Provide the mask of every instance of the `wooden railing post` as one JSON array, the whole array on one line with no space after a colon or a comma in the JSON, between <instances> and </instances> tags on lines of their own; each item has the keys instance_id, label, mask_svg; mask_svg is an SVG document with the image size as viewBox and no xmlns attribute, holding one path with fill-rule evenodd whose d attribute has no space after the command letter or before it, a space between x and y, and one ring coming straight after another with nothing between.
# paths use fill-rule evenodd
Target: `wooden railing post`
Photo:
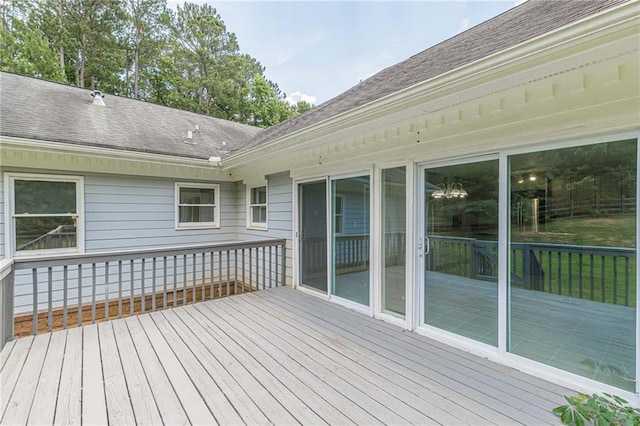
<instances>
[{"instance_id":1,"label":"wooden railing post","mask_svg":"<svg viewBox=\"0 0 640 426\"><path fill-rule=\"evenodd\" d=\"M9 259L0 261L0 306L1 310L0 317L0 352L8 341L13 340L14 332L13 312L14 304L14 274L15 276L13 260Z\"/></svg>"}]
</instances>

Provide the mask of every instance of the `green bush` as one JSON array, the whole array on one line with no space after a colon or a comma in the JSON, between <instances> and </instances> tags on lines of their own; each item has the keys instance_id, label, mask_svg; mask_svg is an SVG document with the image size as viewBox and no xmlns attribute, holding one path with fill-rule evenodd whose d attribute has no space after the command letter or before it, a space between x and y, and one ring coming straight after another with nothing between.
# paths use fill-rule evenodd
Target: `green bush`
<instances>
[{"instance_id":1,"label":"green bush","mask_svg":"<svg viewBox=\"0 0 640 426\"><path fill-rule=\"evenodd\" d=\"M557 407L553 409L554 413L559 416L563 424L580 426L589 425L599 426L600 425L616 425L635 426L640 425L640 410L629 405L627 401L617 396L606 393L600 395L595 394L591 395L581 394L577 396L564 396L568 404Z\"/></svg>"}]
</instances>

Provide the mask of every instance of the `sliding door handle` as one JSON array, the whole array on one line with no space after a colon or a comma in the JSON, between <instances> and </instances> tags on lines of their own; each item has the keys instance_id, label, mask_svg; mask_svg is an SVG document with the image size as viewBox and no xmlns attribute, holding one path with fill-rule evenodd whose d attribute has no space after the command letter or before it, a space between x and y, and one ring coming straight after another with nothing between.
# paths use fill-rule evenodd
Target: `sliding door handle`
<instances>
[{"instance_id":1,"label":"sliding door handle","mask_svg":"<svg viewBox=\"0 0 640 426\"><path fill-rule=\"evenodd\" d=\"M425 255L428 255L430 251L430 242L429 237L425 236L424 238L425 244Z\"/></svg>"}]
</instances>

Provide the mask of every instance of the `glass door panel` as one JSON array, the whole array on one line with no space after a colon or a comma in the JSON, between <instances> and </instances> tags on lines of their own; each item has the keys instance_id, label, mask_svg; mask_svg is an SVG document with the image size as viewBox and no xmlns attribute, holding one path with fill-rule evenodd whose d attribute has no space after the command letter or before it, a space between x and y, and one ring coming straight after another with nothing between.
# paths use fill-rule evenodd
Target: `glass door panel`
<instances>
[{"instance_id":1,"label":"glass door panel","mask_svg":"<svg viewBox=\"0 0 640 426\"><path fill-rule=\"evenodd\" d=\"M326 293L328 280L327 245L327 185L325 180L320 182L304 183L299 185L299 219L300 227L299 231L300 245L300 284Z\"/></svg>"},{"instance_id":2,"label":"glass door panel","mask_svg":"<svg viewBox=\"0 0 640 426\"><path fill-rule=\"evenodd\" d=\"M424 323L497 347L498 329L498 241L498 159L479 162L424 169L425 233Z\"/></svg>"},{"instance_id":3,"label":"glass door panel","mask_svg":"<svg viewBox=\"0 0 640 426\"><path fill-rule=\"evenodd\" d=\"M510 156L510 329L509 348L510 352L630 391L635 391L636 299L636 232L637 140L628 140Z\"/></svg>"},{"instance_id":4,"label":"glass door panel","mask_svg":"<svg viewBox=\"0 0 640 426\"><path fill-rule=\"evenodd\" d=\"M369 277L370 264L369 259L370 199L370 180L369 175L332 180L332 228L333 261L332 294L345 299L364 305L369 305L369 296L370 292Z\"/></svg>"},{"instance_id":5,"label":"glass door panel","mask_svg":"<svg viewBox=\"0 0 640 426\"><path fill-rule=\"evenodd\" d=\"M383 255L382 294L382 312L387 313L404 318L405 314L406 264L406 167L401 167L382 170L382 251Z\"/></svg>"}]
</instances>

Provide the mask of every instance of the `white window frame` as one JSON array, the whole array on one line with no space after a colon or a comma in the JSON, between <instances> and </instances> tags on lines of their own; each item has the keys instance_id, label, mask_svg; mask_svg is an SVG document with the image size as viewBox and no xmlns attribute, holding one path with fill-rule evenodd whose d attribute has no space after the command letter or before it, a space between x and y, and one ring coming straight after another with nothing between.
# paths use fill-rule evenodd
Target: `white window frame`
<instances>
[{"instance_id":1,"label":"white window frame","mask_svg":"<svg viewBox=\"0 0 640 426\"><path fill-rule=\"evenodd\" d=\"M211 229L220 228L220 212L221 208L220 201L220 185L218 184L183 182L175 182L175 198L174 202L175 210L175 230L196 229ZM214 206L214 220L209 222L180 222L180 190L183 188L214 189L214 204L196 204L200 206Z\"/></svg>"},{"instance_id":2,"label":"white window frame","mask_svg":"<svg viewBox=\"0 0 640 426\"><path fill-rule=\"evenodd\" d=\"M80 176L43 174L31 173L16 173L8 172L4 174L4 198L5 207L4 211L5 219L5 257L35 256L68 253L84 253L85 248L84 243L84 177ZM35 181L66 182L75 183L76 187L76 213L68 213L76 218L76 247L70 248L62 248L18 251L15 245L16 237L15 220L15 181ZM63 214L54 216L65 216Z\"/></svg>"},{"instance_id":3,"label":"white window frame","mask_svg":"<svg viewBox=\"0 0 640 426\"><path fill-rule=\"evenodd\" d=\"M268 217L269 215L268 210L269 200L268 187L267 183L263 183L265 184L251 185L252 186L247 185L247 191L246 195L247 205L247 229L264 230L268 230ZM252 191L255 189L262 188L263 187L265 188L266 198L265 203L256 204L252 204L251 199ZM253 207L265 207L266 213L265 222L255 222L253 219Z\"/></svg>"}]
</instances>

